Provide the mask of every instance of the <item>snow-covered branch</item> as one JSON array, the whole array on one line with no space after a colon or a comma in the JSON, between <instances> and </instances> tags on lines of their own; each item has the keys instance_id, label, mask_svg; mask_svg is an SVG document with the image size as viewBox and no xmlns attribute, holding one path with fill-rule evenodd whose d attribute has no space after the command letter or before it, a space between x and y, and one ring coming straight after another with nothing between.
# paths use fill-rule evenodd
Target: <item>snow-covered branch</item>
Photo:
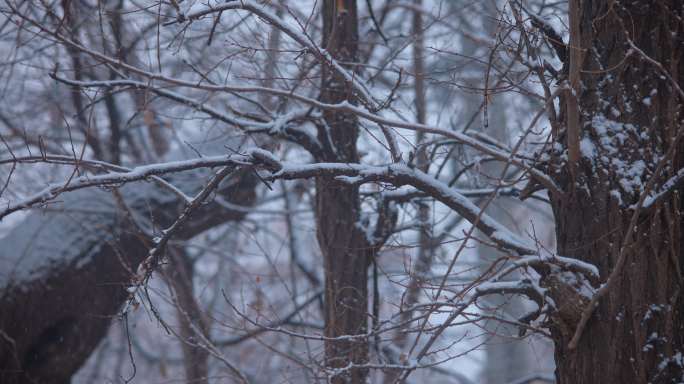
<instances>
[{"instance_id":1,"label":"snow-covered branch","mask_svg":"<svg viewBox=\"0 0 684 384\"><path fill-rule=\"evenodd\" d=\"M260 149L250 149L244 154L238 154L208 157L140 166L125 172L112 172L96 175L85 175L74 178L67 183L58 183L49 185L40 191L8 205L0 213L0 218L22 209L49 202L62 193L95 186L115 186L131 182L143 180L155 176L201 168L210 168L224 166L237 167L247 165L258 165L272 173L267 179L296 179L320 177L336 177L342 182L354 183L383 182L389 183L396 187L410 185L441 202L475 225L501 247L524 255L536 253L536 249L526 241L513 233L507 228L493 219L457 190L421 171L403 164L392 164L383 166L343 163L294 164L281 162L270 152Z\"/></svg>"},{"instance_id":2,"label":"snow-covered branch","mask_svg":"<svg viewBox=\"0 0 684 384\"><path fill-rule=\"evenodd\" d=\"M320 109L350 113L379 125L385 135L392 134L388 128L400 128L425 133L429 133L449 138L493 157L501 161L508 162L526 171L538 182L554 194L560 193L560 189L550 177L537 169L527 161L461 132L408 121L391 119L378 115L378 110L373 108L362 108L345 101L337 104L322 103L318 100L297 94L291 91L257 86L214 85L205 82L187 81L169 77L160 73L149 72L91 49L60 34L46 29L33 21L34 26L54 36L65 44L116 67L120 67L135 74L143 76L150 80L157 80L167 82L174 85L210 91L256 93L262 93L275 95L296 100ZM203 112L212 113L217 111L180 95L166 91L164 96L201 108ZM249 2L245 2L244 8L240 1L223 5L227 9L247 9L261 16L260 5ZM80 86L117 86L116 81L106 81L104 82L85 82ZM300 37L304 43L310 39L282 23L283 27ZM134 84L127 80L123 80L130 86L150 88L148 84L140 82ZM391 136L387 136L388 144L396 149L396 139ZM239 121L224 114L216 114L235 124ZM369 98L363 100L375 100L365 92L361 92L366 86L359 86L357 90ZM195 17L200 17L209 13L218 12L218 8L214 7L202 14ZM278 18L264 10L264 18ZM347 73L348 77L353 80L352 84L359 84L358 79ZM156 88L151 88L156 92L162 95L163 90ZM340 70L347 72L342 66Z\"/></svg>"},{"instance_id":3,"label":"snow-covered branch","mask_svg":"<svg viewBox=\"0 0 684 384\"><path fill-rule=\"evenodd\" d=\"M274 173L270 177L274 179L293 179L317 177L336 177L343 182L359 183L374 182L385 182L397 187L408 185L412 186L444 204L475 225L498 245L505 249L511 250L521 254L529 254L536 253L536 249L523 239L513 233L504 226L485 213L467 198L461 194L457 190L417 169L411 168L404 164L392 164L385 166L375 166L345 163L320 163L304 165L282 163L279 169L273 169Z\"/></svg>"},{"instance_id":4,"label":"snow-covered branch","mask_svg":"<svg viewBox=\"0 0 684 384\"><path fill-rule=\"evenodd\" d=\"M332 68L350 84L363 104L373 111L380 109L380 102L373 97L367 85L333 58L331 54L317 45L310 37L286 24L281 18L266 8L266 4L262 4L249 0L241 0L237 1L230 1L224 4L213 6L208 6L206 9L200 10L178 18L174 21L167 23L169 25L177 22L192 21L198 20L208 15L222 12L228 10L246 10L256 15L268 23L282 31L299 44L305 47L306 51L316 56L323 64Z\"/></svg>"},{"instance_id":5,"label":"snow-covered branch","mask_svg":"<svg viewBox=\"0 0 684 384\"><path fill-rule=\"evenodd\" d=\"M252 164L254 159L249 153L246 155L238 154L207 157L181 161L174 161L135 167L129 171L111 172L95 175L86 175L75 177L64 183L52 183L41 190L16 202L9 202L0 212L0 219L14 212L31 207L48 203L63 193L96 186L118 186L127 183L144 180L157 176L201 168L209 168L225 166L235 167Z\"/></svg>"}]
</instances>

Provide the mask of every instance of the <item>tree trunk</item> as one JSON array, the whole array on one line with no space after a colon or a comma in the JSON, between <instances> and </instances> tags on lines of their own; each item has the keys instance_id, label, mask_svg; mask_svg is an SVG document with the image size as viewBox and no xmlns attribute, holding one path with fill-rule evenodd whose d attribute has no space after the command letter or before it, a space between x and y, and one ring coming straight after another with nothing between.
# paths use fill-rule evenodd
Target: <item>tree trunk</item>
<instances>
[{"instance_id":1,"label":"tree trunk","mask_svg":"<svg viewBox=\"0 0 684 384\"><path fill-rule=\"evenodd\" d=\"M181 339L181 346L183 353L183 362L185 370L185 377L187 382L197 384L208 384L208 363L209 353L203 339L209 339L209 328L208 319L205 317L199 302L195 297L194 284L194 262L182 248L173 247L166 250L171 261L169 269L165 276L166 282L172 287L175 296L174 301L176 308L179 325L179 332L177 336Z\"/></svg>"},{"instance_id":2,"label":"tree trunk","mask_svg":"<svg viewBox=\"0 0 684 384\"><path fill-rule=\"evenodd\" d=\"M360 222L361 215L358 188L329 178L318 178L316 182L316 201L317 237L324 258L325 280L325 336L331 338L347 335L364 335L367 331L367 289L368 267L373 255ZM356 2L352 0L325 0L323 4L324 31L323 36L323 46L338 62L349 63L356 61L358 39ZM358 131L357 119L351 114L333 111L324 111L326 126L319 126L319 140L323 143L329 143L325 161L346 162L358 162L359 158L356 146ZM368 344L365 337L325 342L326 367L331 368L348 368L331 378L332 383L364 383L367 375L367 369L351 366L367 364L368 358ZM324 65L320 100L327 103L353 102L350 84L328 67Z\"/></svg>"},{"instance_id":3,"label":"tree trunk","mask_svg":"<svg viewBox=\"0 0 684 384\"><path fill-rule=\"evenodd\" d=\"M570 49L580 49L581 56L575 67L570 63L570 80L574 69L579 77L578 96L581 158L575 166L562 163L563 153L555 153L558 168L554 176L566 192L551 199L557 226L558 253L598 265L603 281L615 270L615 280L590 317L574 350L570 346L582 308L555 316L552 331L556 344L557 379L559 384L606 383L678 383L684 379L684 307L681 294L682 234L681 206L682 190L681 186L638 213L635 230L629 231L634 211L630 206L636 205L649 180L656 176L655 190L683 167L681 145L673 139L681 129L682 88L684 76L684 1L675 0L616 2L608 0L584 0L578 5L579 39ZM673 146L677 146L669 165L654 177L656 165ZM639 50L629 48L629 38ZM566 308L573 303L565 301L559 305ZM622 256L625 262L621 268L618 262Z\"/></svg>"},{"instance_id":4,"label":"tree trunk","mask_svg":"<svg viewBox=\"0 0 684 384\"><path fill-rule=\"evenodd\" d=\"M105 336L111 321L128 298L126 289L139 264L148 253L148 246L125 214L118 209L110 194L96 188L64 194L61 204L53 204L47 212L34 212L2 239L2 244L12 244L12 247L0 247L0 383L67 383L78 370ZM138 184L134 198L126 199L128 206L142 217L154 215L157 224L165 228L176 219L178 203L175 198L144 184ZM187 239L207 229L228 221L242 219L246 213L221 208L217 203L208 203L197 210L178 236ZM246 172L217 191L231 202L244 205L253 203L258 180L252 173ZM130 191L125 187L121 189L122 196L128 196Z\"/></svg>"},{"instance_id":5,"label":"tree trunk","mask_svg":"<svg viewBox=\"0 0 684 384\"><path fill-rule=\"evenodd\" d=\"M0 383L30 383L61 384L70 382L70 378L82 365L107 333L111 319L117 316L117 312L127 296L125 286L130 280L130 273L126 270L133 267L143 259L147 252L144 246L134 235L123 234L120 238L125 246L117 244L107 244L92 256L89 262L80 268L76 268L72 265L64 265L58 268L47 277L19 287L7 288L1 293L0 336ZM86 248L82 251L85 256L93 248Z\"/></svg>"}]
</instances>

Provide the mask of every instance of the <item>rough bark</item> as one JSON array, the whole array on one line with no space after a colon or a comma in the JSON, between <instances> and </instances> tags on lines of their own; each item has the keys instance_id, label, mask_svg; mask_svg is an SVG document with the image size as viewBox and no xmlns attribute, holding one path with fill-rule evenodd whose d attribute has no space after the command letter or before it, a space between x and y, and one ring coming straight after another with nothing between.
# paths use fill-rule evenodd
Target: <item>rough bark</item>
<instances>
[{"instance_id":1,"label":"rough bark","mask_svg":"<svg viewBox=\"0 0 684 384\"><path fill-rule=\"evenodd\" d=\"M148 252L148 246L137 230L117 207L109 193L93 189L65 195L61 206L53 206L53 211L33 213L1 241L4 246L0 251L1 278L7 276L9 283L0 288L0 383L68 383L105 335L111 322L128 296L126 289L138 265ZM155 224L164 227L174 221L179 203L166 194L136 185L138 193L126 202L143 217L154 217ZM180 235L184 238L189 238L211 227L230 220L240 220L246 213L223 209L217 204L207 204L199 209ZM221 188L220 194L233 203L243 205L253 203L258 180L252 173L244 173L241 177ZM46 269L32 274L29 278L14 282L10 277L25 259L34 257L33 252L39 252L39 257L53 260ZM64 262L58 253L60 249L71 254ZM50 234L54 229L64 232L59 235ZM64 245L73 236L76 240Z\"/></svg>"},{"instance_id":2,"label":"rough bark","mask_svg":"<svg viewBox=\"0 0 684 384\"><path fill-rule=\"evenodd\" d=\"M556 345L557 383L675 383L684 380L684 305L681 293L682 282L681 269L684 256L682 246L681 187L639 213L636 229L629 236L633 209L650 178L657 177L656 188L683 167L681 144L672 143L682 126L681 106L684 101L676 88L684 86L684 3L679 0L616 2L607 0L583 0L580 4L580 46L569 49L582 49L579 102L580 138L581 155L574 178L560 153L556 153L557 169L555 176L566 192L552 199L557 226L558 253L596 264L604 280L612 273L624 250L625 266L618 269L615 282L599 302L580 337L576 349L568 348L585 302L558 301L565 310L555 316L552 329ZM674 158L661 174L653 175L657 163L673 145L677 145ZM639 50L631 49L629 38ZM649 59L660 62L661 68Z\"/></svg>"},{"instance_id":3,"label":"rough bark","mask_svg":"<svg viewBox=\"0 0 684 384\"><path fill-rule=\"evenodd\" d=\"M81 366L106 334L111 319L117 315L117 310L127 297L127 291L123 288L130 279L129 274L119 258L123 254L130 266L140 262L146 253L145 247L133 236L126 234L120 238L127 245L124 249L108 244L84 267L77 269L65 268L49 275L47 279L35 282L23 288L3 291L0 320L1 339L0 346L0 380L4 383L69 383L71 377Z\"/></svg>"},{"instance_id":4,"label":"rough bark","mask_svg":"<svg viewBox=\"0 0 684 384\"><path fill-rule=\"evenodd\" d=\"M324 258L325 280L325 336L331 338L347 335L363 335L367 333L368 292L367 288L368 268L373 256L360 221L361 215L358 187L321 177L316 180L316 205L317 237ZM358 35L356 2L352 0L325 0L323 4L323 46L336 59L350 68L357 56ZM359 157L356 146L358 135L358 123L353 115L335 111L324 111L325 126L319 126L319 140L323 143L329 143L325 161L344 162L359 162ZM326 367L331 368L350 368L330 378L332 383L363 383L368 373L367 369L350 367L350 365L362 365L368 362L368 344L365 337L351 339L327 341L325 345ZM353 102L353 95L350 84L330 68L324 66L320 99L326 103Z\"/></svg>"}]
</instances>

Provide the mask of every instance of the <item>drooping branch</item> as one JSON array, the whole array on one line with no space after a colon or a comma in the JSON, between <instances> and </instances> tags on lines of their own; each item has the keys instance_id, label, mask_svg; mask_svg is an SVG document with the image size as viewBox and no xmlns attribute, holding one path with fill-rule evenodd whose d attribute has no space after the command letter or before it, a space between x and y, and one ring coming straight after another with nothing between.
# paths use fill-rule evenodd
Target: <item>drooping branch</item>
<instances>
[{"instance_id":1,"label":"drooping branch","mask_svg":"<svg viewBox=\"0 0 684 384\"><path fill-rule=\"evenodd\" d=\"M86 175L73 178L65 183L51 184L40 191L24 198L14 203L9 203L0 213L0 219L14 212L50 202L63 193L96 186L115 186L131 182L143 180L156 176L201 168L207 168L223 166L238 166L250 163L249 156L239 155L226 155L201 158L185 161L175 161L136 167L129 171L123 172L111 172L98 175Z\"/></svg>"},{"instance_id":2,"label":"drooping branch","mask_svg":"<svg viewBox=\"0 0 684 384\"><path fill-rule=\"evenodd\" d=\"M393 164L386 166L372 166L357 164L321 163L306 165L299 165L283 163L279 169L273 169L274 173L269 177L275 179L289 179L308 178L318 176L336 177L340 180L355 184L371 182L386 182L391 184L395 187L409 185L425 193L429 196L441 202L461 215L467 220L478 223L478 229L487 235L502 248L523 254L529 254L536 253L536 249L523 240L486 214L482 213L480 209L467 198L446 184L416 169L412 169L403 164Z\"/></svg>"},{"instance_id":3,"label":"drooping branch","mask_svg":"<svg viewBox=\"0 0 684 384\"><path fill-rule=\"evenodd\" d=\"M25 208L46 203L63 193L89 187L118 185L143 180L149 177L201 168L210 168L222 166L240 167L245 166L256 166L267 170L272 173L265 178L269 180L284 179L288 180L321 177L335 177L342 181L353 184L372 182L385 182L397 187L409 185L441 202L461 215L468 221L477 222L478 228L503 248L522 254L536 254L536 249L486 214L466 197L457 190L421 171L402 164L392 164L385 166L376 166L353 163L329 163L297 164L282 162L269 152L261 149L248 149L242 154L225 155L200 158L189 160L147 165L134 168L128 172L111 172L98 175L76 177L68 184L55 184L47 187L41 191L12 204L0 213L0 217Z\"/></svg>"}]
</instances>

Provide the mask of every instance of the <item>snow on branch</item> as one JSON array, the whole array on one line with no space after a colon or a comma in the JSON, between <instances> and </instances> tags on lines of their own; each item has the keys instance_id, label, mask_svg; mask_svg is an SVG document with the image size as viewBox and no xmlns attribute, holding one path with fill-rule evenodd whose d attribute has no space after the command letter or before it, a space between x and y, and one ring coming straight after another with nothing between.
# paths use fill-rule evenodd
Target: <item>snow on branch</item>
<instances>
[{"instance_id":1,"label":"snow on branch","mask_svg":"<svg viewBox=\"0 0 684 384\"><path fill-rule=\"evenodd\" d=\"M535 301L540 308L542 308L546 299L546 290L542 288L536 283L529 279L522 279L522 280L498 282L487 282L480 284L475 288L476 296L482 296L492 294L521 294L526 296Z\"/></svg>"},{"instance_id":2,"label":"snow on branch","mask_svg":"<svg viewBox=\"0 0 684 384\"><path fill-rule=\"evenodd\" d=\"M525 255L517 259L513 260L511 264L496 274L492 281L499 281L516 270L522 267L537 267L554 266L562 270L581 273L591 281L598 282L599 276L598 268L592 264L587 263L577 259L565 257L543 252L533 255Z\"/></svg>"},{"instance_id":3,"label":"snow on branch","mask_svg":"<svg viewBox=\"0 0 684 384\"><path fill-rule=\"evenodd\" d=\"M62 193L97 186L117 186L127 183L144 180L157 176L200 168L210 168L224 166L236 167L246 165L250 165L255 161L248 151L246 155L240 154L226 155L198 158L190 160L167 162L136 167L128 171L112 172L96 175L85 175L73 178L64 183L52 183L40 191L13 203L9 202L0 212L0 219L16 211L50 202ZM259 154L259 150L254 150Z\"/></svg>"},{"instance_id":4,"label":"snow on branch","mask_svg":"<svg viewBox=\"0 0 684 384\"><path fill-rule=\"evenodd\" d=\"M536 249L521 238L511 232L504 226L485 213L471 201L455 189L415 168L411 168L404 164L392 164L385 166L376 166L348 163L320 163L303 165L287 163L282 163L280 169L274 169L271 179L293 179L317 177L342 177L344 182L362 183L371 182L387 182L397 187L407 185L412 186L441 202L458 213L488 236L498 245L505 249L511 250L520 254L529 254L536 253Z\"/></svg>"},{"instance_id":5,"label":"snow on branch","mask_svg":"<svg viewBox=\"0 0 684 384\"><path fill-rule=\"evenodd\" d=\"M680 169L677 173L661 185L657 190L650 193L644 200L641 209L647 209L659 202L669 195L673 191L681 187L684 182L684 169ZM630 208L633 210L637 208L637 204L633 204Z\"/></svg>"},{"instance_id":6,"label":"snow on branch","mask_svg":"<svg viewBox=\"0 0 684 384\"><path fill-rule=\"evenodd\" d=\"M269 24L283 32L299 44L304 47L305 51L314 55L321 64L332 69L339 75L353 88L354 97L364 105L366 109L374 113L386 107L385 103L378 101L372 94L369 86L360 80L359 76L348 70L333 57L330 52L322 48L317 44L306 34L286 24L282 18L268 10L265 5L249 0L242 0L238 1L232 1L216 6L209 6L205 9L187 15L179 14L175 21L171 21L165 25L197 20L207 15L219 12L219 18L222 11L230 10L246 10L258 16ZM387 127L380 125L381 130L387 141L393 160L398 162L400 158L398 143L394 132Z\"/></svg>"},{"instance_id":7,"label":"snow on branch","mask_svg":"<svg viewBox=\"0 0 684 384\"><path fill-rule=\"evenodd\" d=\"M468 146L497 159L514 165L526 171L533 178L555 195L561 194L561 190L551 178L524 160L504 150L494 147L463 133L428 125L386 118L377 114L379 109L367 106L367 110L345 101L337 104L328 104L290 91L257 86L217 85L171 78L162 74L147 71L89 48L55 31L51 31L37 21L24 17L26 21L39 30L49 34L64 44L111 65L122 68L132 73L143 76L149 80L159 80L178 86L210 91L231 92L252 92L263 93L290 98L320 109L347 112L377 124L382 127L383 134L392 133L387 127L407 129L419 132L435 134L456 140L457 142ZM252 1L243 0L220 5L179 18L180 20L197 19L208 14L230 9L242 9L250 11L281 29L299 43L328 60L324 62L330 65L354 86L357 96L368 103L375 100L370 94L367 87L334 60L323 50L315 45L310 38L285 24L280 18L267 10L261 5ZM388 143L394 143L396 139L388 136Z\"/></svg>"},{"instance_id":8,"label":"snow on branch","mask_svg":"<svg viewBox=\"0 0 684 384\"><path fill-rule=\"evenodd\" d=\"M162 231L162 236L153 239L153 246L150 250L147 257L139 266L137 275L134 282L136 284L130 292L132 298L141 286L145 286L151 277L155 269L165 252L167 244L170 240L188 220L190 216L208 197L211 193L217 189L221 181L234 170L233 163L222 167L207 184L186 206L180 216L167 228Z\"/></svg>"},{"instance_id":9,"label":"snow on branch","mask_svg":"<svg viewBox=\"0 0 684 384\"><path fill-rule=\"evenodd\" d=\"M292 123L312 118L310 108L304 109L299 109L281 115L271 120L246 119L219 110L205 103L170 90L157 87L149 82L144 82L128 79L97 81L80 81L61 77L56 72L49 75L58 81L71 86L81 88L105 88L128 87L149 91L160 96L195 109L213 118L249 133L266 133L273 136L282 137L297 143L312 153L320 151L320 145L315 137L304 130L298 128Z\"/></svg>"},{"instance_id":10,"label":"snow on branch","mask_svg":"<svg viewBox=\"0 0 684 384\"><path fill-rule=\"evenodd\" d=\"M532 177L554 194L560 194L560 189L550 177L532 166L525 160L519 158L504 150L488 144L480 139L472 137L464 133L423 124L391 119L379 115L374 111L369 111L345 101L340 103L334 104L325 103L318 100L297 94L290 91L256 86L252 87L206 84L171 78L158 73L149 72L89 49L58 34L58 38L66 44L92 56L152 80L160 80L177 86L217 92L230 92L265 93L284 97L299 101L321 110L325 110L352 113L358 117L372 122L382 127L398 128L438 135L452 139L461 144L466 145L481 152L525 170ZM76 86L87 87L109 87L125 85L139 87L150 90L158 94L195 107L223 121L233 124L250 124L257 129L261 128L268 132L273 132L276 126L267 124L256 126L254 122L249 122L232 117L194 100L173 92L153 87L147 83L123 80L79 82L64 79L53 73L52 76L58 80L71 83ZM298 129L296 133L311 142L316 143L309 135L302 135L303 131ZM392 143L395 138L387 137L388 142ZM305 141L297 140L306 148ZM387 133L387 128L382 131ZM281 122L281 118L275 120Z\"/></svg>"},{"instance_id":11,"label":"snow on branch","mask_svg":"<svg viewBox=\"0 0 684 384\"><path fill-rule=\"evenodd\" d=\"M77 159L72 156L49 154L43 154L40 156L32 156L14 157L6 159L0 159L0 165L9 164L23 164L42 163L47 164L70 165L85 169L89 169L96 172L106 171L125 172L131 172L130 168L107 162L98 160ZM187 196L184 192L169 182L158 176L150 176L149 178L163 188L171 192L183 201L189 202L191 198Z\"/></svg>"},{"instance_id":12,"label":"snow on branch","mask_svg":"<svg viewBox=\"0 0 684 384\"><path fill-rule=\"evenodd\" d=\"M116 186L131 182L144 180L156 176L200 168L257 166L271 172L267 179L296 179L320 177L333 177L345 182L357 183L376 182L387 182L397 187L409 185L441 202L465 218L494 241L498 246L522 255L538 254L536 248L485 213L459 191L421 171L403 164L394 164L380 166L351 163L326 163L300 164L281 162L270 152L257 148L251 148L241 154L223 155L140 166L127 171L110 172L97 175L86 175L75 177L67 182L49 185L40 191L8 205L0 213L0 219L19 210L47 203L62 193L95 186Z\"/></svg>"},{"instance_id":13,"label":"snow on branch","mask_svg":"<svg viewBox=\"0 0 684 384\"><path fill-rule=\"evenodd\" d=\"M239 1L230 1L217 6L209 6L205 9L198 11L179 17L175 20L165 24L166 25L187 21L191 22L200 19L205 16L215 13L219 13L228 10L246 10L256 15L271 25L280 30L306 49L310 53L315 55L319 61L335 70L341 76L354 88L356 95L364 105L372 111L376 111L380 109L381 104L372 96L368 86L362 82L359 78L345 68L333 58L331 54L317 45L310 37L286 24L280 17L266 9L265 4L261 4L250 0L241 0Z\"/></svg>"},{"instance_id":14,"label":"snow on branch","mask_svg":"<svg viewBox=\"0 0 684 384\"><path fill-rule=\"evenodd\" d=\"M341 183L361 184L371 182L388 183L395 187L410 186L442 203L463 217L491 239L498 247L521 255L513 263L489 278L487 284L478 295L494 290L511 290L510 283L499 281L504 277L518 268L530 266L538 270L579 272L591 281L598 281L598 271L594 266L577 260L542 253L534 246L491 217L455 188L417 169L401 163L378 166L354 163L324 163L300 164L280 161L273 153L259 148L251 148L240 154L216 156L142 166L126 171L111 171L103 174L78 176L64 183L53 184L34 194L9 205L0 212L0 218L21 209L47 203L63 193L96 186L117 186L166 174L200 168L210 168L221 167L214 177L194 199L186 199L186 208L170 227L161 232L139 272L137 287L143 286L163 253L166 244L183 224L196 207L200 205L218 185L223 178L238 168L246 166L269 172L263 176L263 180L286 180L325 177L337 179ZM532 287L529 283L521 285L510 292L528 295L542 306L543 290L536 285ZM57 156L52 160L64 162L66 157ZM0 160L0 164L6 163L10 160Z\"/></svg>"}]
</instances>

